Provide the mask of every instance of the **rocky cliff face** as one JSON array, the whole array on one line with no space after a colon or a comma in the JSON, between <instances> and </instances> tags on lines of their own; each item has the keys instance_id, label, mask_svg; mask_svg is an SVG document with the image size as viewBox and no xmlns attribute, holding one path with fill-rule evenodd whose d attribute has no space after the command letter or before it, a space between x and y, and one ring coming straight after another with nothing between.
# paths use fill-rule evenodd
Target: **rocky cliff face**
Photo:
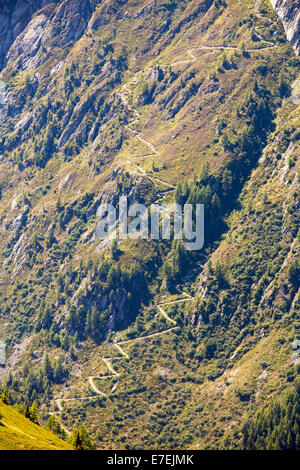
<instances>
[{"instance_id":1,"label":"rocky cliff face","mask_svg":"<svg viewBox=\"0 0 300 470\"><path fill-rule=\"evenodd\" d=\"M0 70L2 70L6 62L6 55L10 47L18 36L18 35L22 33L30 21L33 14L45 4L49 3L49 1L44 1L40 0L36 1L16 0L1 0L0 5Z\"/></svg>"},{"instance_id":2,"label":"rocky cliff face","mask_svg":"<svg viewBox=\"0 0 300 470\"><path fill-rule=\"evenodd\" d=\"M282 21L285 29L287 38L294 48L298 56L300 53L300 0L271 0L271 3L274 9Z\"/></svg>"},{"instance_id":3,"label":"rocky cliff face","mask_svg":"<svg viewBox=\"0 0 300 470\"><path fill-rule=\"evenodd\" d=\"M55 37L59 38L61 44L65 44L77 39L82 35L93 12L93 4L88 0L81 1L77 0L68 0L64 2L48 0L0 0L0 72L8 62L13 62L17 61L18 68L27 69L31 69L41 64L39 51L42 45L47 41L52 40L51 47L55 46ZM64 31L63 37L61 41L60 34L63 26Z\"/></svg>"}]
</instances>

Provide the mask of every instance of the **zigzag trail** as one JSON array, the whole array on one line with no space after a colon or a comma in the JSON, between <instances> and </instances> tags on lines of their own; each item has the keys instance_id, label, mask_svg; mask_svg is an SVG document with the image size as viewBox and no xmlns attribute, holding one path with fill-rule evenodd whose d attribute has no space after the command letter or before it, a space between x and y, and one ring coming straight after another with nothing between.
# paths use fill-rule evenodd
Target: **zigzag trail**
<instances>
[{"instance_id":1,"label":"zigzag trail","mask_svg":"<svg viewBox=\"0 0 300 470\"><path fill-rule=\"evenodd\" d=\"M184 302L193 301L194 297L177 289L180 295L187 298L169 302L164 302L156 305L158 312L173 326L162 331L145 336L113 343L111 346L117 349L120 356L112 357L101 357L110 374L101 376L97 375L86 377L90 388L97 394L94 396L87 396L79 398L61 398L54 400L59 410L56 414L63 413L63 402L91 400L96 399L100 396L106 398L107 394L101 391L94 383L94 379L101 380L112 378L117 378L122 375L115 371L110 361L124 360L131 361L130 356L123 350L122 346L139 342L169 333L180 328L175 321L166 312L163 307L167 305L172 305ZM138 140L148 146L152 153L148 154L141 158L155 157L161 155L160 151L156 149L152 143L143 138L141 132L132 129L132 126L141 120L142 116L137 110L130 106L125 95L120 90L117 94L123 103L136 117L128 124L125 127L128 131L134 134ZM188 49L187 52L191 59L184 61L176 61L170 64L173 66L194 63L197 59L192 51L203 50L209 50L213 52L217 52L221 50L229 50L244 51L241 48L229 46L199 46L192 49ZM162 194L157 200L157 202L164 198L164 195L175 190L175 186L167 182L151 176L139 165L130 160L131 165L135 167L137 173L131 173L135 175L142 175L146 177L150 180L167 186L169 189L160 193ZM257 32L256 34L260 41L270 45L269 46L253 49L244 49L247 52L261 51L278 47L274 43L264 40ZM255 11L258 18L274 23L273 20L262 16L259 11L259 0L255 4ZM137 75L141 72L137 72L130 82L137 82ZM128 88L129 83L125 83L122 88L130 92ZM61 423L62 428L70 435L70 431ZM192 271L197 271L204 266L200 266ZM260 27L255 27L255 30L260 29ZM112 391L117 388L113 387ZM161 67L168 67L163 65Z\"/></svg>"},{"instance_id":2,"label":"zigzag trail","mask_svg":"<svg viewBox=\"0 0 300 470\"><path fill-rule=\"evenodd\" d=\"M55 415L63 413L63 404L66 402L82 401L89 400L98 399L99 396L106 398L107 394L101 391L94 383L94 379L101 380L112 378L117 378L122 375L116 371L115 371L111 363L113 361L122 360L126 360L130 361L130 357L121 346L131 344L164 335L180 328L177 324L176 321L169 317L169 316L162 306L179 304L180 303L195 300L192 296L177 289L180 295L186 296L186 298L168 302L164 302L156 305L159 313L170 323L175 326L166 329L149 335L139 337L112 343L112 346L116 348L121 355L114 357L102 357L102 360L110 373L110 375L106 375L100 376L101 375L88 376L87 380L90 387L96 394L95 396L86 396L78 398L60 398L55 400L55 402L59 411ZM61 425L66 432L70 435L70 431L59 420ZM116 389L113 387L112 391Z\"/></svg>"},{"instance_id":3,"label":"zigzag trail","mask_svg":"<svg viewBox=\"0 0 300 470\"><path fill-rule=\"evenodd\" d=\"M259 52L279 47L274 44L276 43L263 39L262 36L256 31L264 26L256 26L254 29L259 40L263 43L268 44L268 46L261 48L243 49L238 47L217 45L211 46L198 46L187 50L187 54L191 57L187 60L175 61L170 64L173 67L178 65L191 64L197 61L197 57L192 52L201 50L215 52L230 50L242 52ZM143 118L140 113L128 103L127 99L123 92L119 91L117 94L125 106L137 116L128 124L124 127L129 131L135 135L138 140L148 146L152 152L141 157L143 159L151 157L156 157L162 154L153 144L142 137L142 133L135 130L131 127ZM142 175L146 177L150 180L164 185L174 190L175 190L175 186L167 182L151 176L138 164L129 160L132 166L136 168L137 173L131 173L133 174ZM273 24L277 24L272 20L262 15L259 10L259 6L260 0L257 0L254 6L256 17L264 21L268 21ZM142 71L138 71L131 80L132 81L123 85L122 89L130 93L129 83L138 83L137 77ZM165 68L169 67L169 65L161 65L161 67Z\"/></svg>"}]
</instances>

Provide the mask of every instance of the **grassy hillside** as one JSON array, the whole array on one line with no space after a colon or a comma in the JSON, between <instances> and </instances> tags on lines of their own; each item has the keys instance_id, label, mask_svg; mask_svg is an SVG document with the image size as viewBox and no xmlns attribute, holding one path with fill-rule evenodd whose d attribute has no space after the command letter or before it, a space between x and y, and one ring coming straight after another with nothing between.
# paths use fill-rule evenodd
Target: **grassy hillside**
<instances>
[{"instance_id":1,"label":"grassy hillside","mask_svg":"<svg viewBox=\"0 0 300 470\"><path fill-rule=\"evenodd\" d=\"M1 418L0 423L0 450L72 450L72 446L58 438L52 433L33 423L16 411L13 407L6 405L0 400L0 414Z\"/></svg>"},{"instance_id":2,"label":"grassy hillside","mask_svg":"<svg viewBox=\"0 0 300 470\"><path fill-rule=\"evenodd\" d=\"M299 93L300 61L285 36L283 26L268 0L158 0L150 3L144 0L90 1L69 0L47 4L41 11L37 10L16 41L10 44L1 76L7 87L6 100L0 109L0 338L7 342L7 370L0 370L12 403L37 402L44 423L54 411L65 428L72 429L84 421L98 448L112 449L153 448L244 448L244 423L255 429L257 415L271 402L294 390L299 370L299 256L299 126L300 104ZM100 241L95 235L98 207L102 202L117 204L120 195L126 194L131 202L205 204L205 246L201 252L187 253L181 244L158 240L124 240L113 246L110 240ZM271 433L266 444L255 435L255 445L282 446Z\"/></svg>"}]
</instances>

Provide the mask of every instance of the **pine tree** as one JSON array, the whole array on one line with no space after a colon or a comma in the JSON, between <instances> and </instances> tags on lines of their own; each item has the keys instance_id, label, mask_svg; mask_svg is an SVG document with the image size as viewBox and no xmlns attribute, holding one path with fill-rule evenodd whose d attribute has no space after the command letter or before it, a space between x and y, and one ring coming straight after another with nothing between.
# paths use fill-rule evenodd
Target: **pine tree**
<instances>
[{"instance_id":1,"label":"pine tree","mask_svg":"<svg viewBox=\"0 0 300 470\"><path fill-rule=\"evenodd\" d=\"M56 383L60 383L62 379L65 374L65 372L63 364L63 359L61 355L57 360L55 364L53 376L53 378Z\"/></svg>"},{"instance_id":2,"label":"pine tree","mask_svg":"<svg viewBox=\"0 0 300 470\"><path fill-rule=\"evenodd\" d=\"M215 266L214 268L214 272L216 279L219 282L217 283L222 283L224 279L223 270L221 265L219 261L217 261Z\"/></svg>"},{"instance_id":3,"label":"pine tree","mask_svg":"<svg viewBox=\"0 0 300 470\"><path fill-rule=\"evenodd\" d=\"M86 317L86 320L85 331L88 336L91 336L92 334L92 326L91 313L89 310Z\"/></svg>"},{"instance_id":4,"label":"pine tree","mask_svg":"<svg viewBox=\"0 0 300 470\"><path fill-rule=\"evenodd\" d=\"M30 421L31 421L36 424L39 425L38 416L38 408L36 402L34 401L29 409L29 417Z\"/></svg>"},{"instance_id":5,"label":"pine tree","mask_svg":"<svg viewBox=\"0 0 300 470\"><path fill-rule=\"evenodd\" d=\"M211 210L212 216L214 219L218 219L220 217L221 213L221 204L219 196L215 193L214 194L212 197L211 206Z\"/></svg>"},{"instance_id":6,"label":"pine tree","mask_svg":"<svg viewBox=\"0 0 300 470\"><path fill-rule=\"evenodd\" d=\"M296 258L289 267L288 270L288 279L291 284L296 288L300 287L299 286L300 280L300 263Z\"/></svg>"},{"instance_id":7,"label":"pine tree","mask_svg":"<svg viewBox=\"0 0 300 470\"><path fill-rule=\"evenodd\" d=\"M46 329L49 329L52 323L52 320L53 318L49 307L46 303L44 310L44 311L42 314L40 322L41 322L41 326Z\"/></svg>"},{"instance_id":8,"label":"pine tree","mask_svg":"<svg viewBox=\"0 0 300 470\"><path fill-rule=\"evenodd\" d=\"M286 79L285 75L283 72L280 74L279 81L279 94L281 98L284 98L290 95L291 91L291 88L289 84Z\"/></svg>"},{"instance_id":9,"label":"pine tree","mask_svg":"<svg viewBox=\"0 0 300 470\"><path fill-rule=\"evenodd\" d=\"M50 416L46 424L46 428L62 439L65 440L67 439L67 434L66 432L61 425L55 414L54 414Z\"/></svg>"},{"instance_id":10,"label":"pine tree","mask_svg":"<svg viewBox=\"0 0 300 470\"><path fill-rule=\"evenodd\" d=\"M175 192L174 194L175 202L179 204L182 204L182 187L180 182L178 182L176 186Z\"/></svg>"},{"instance_id":11,"label":"pine tree","mask_svg":"<svg viewBox=\"0 0 300 470\"><path fill-rule=\"evenodd\" d=\"M91 313L91 334L94 339L98 338L100 334L100 320L96 305L94 305L94 306Z\"/></svg>"},{"instance_id":12,"label":"pine tree","mask_svg":"<svg viewBox=\"0 0 300 470\"><path fill-rule=\"evenodd\" d=\"M25 418L30 419L30 409L28 404L27 402L25 406L25 410L24 414Z\"/></svg>"},{"instance_id":13,"label":"pine tree","mask_svg":"<svg viewBox=\"0 0 300 470\"><path fill-rule=\"evenodd\" d=\"M118 243L116 239L115 238L112 242L111 247L111 254L113 259L116 260L117 260L118 256L118 251L119 253L118 247Z\"/></svg>"},{"instance_id":14,"label":"pine tree","mask_svg":"<svg viewBox=\"0 0 300 470\"><path fill-rule=\"evenodd\" d=\"M222 176L222 185L223 193L226 198L230 196L232 189L232 174L230 170L226 169L225 169Z\"/></svg>"},{"instance_id":15,"label":"pine tree","mask_svg":"<svg viewBox=\"0 0 300 470\"><path fill-rule=\"evenodd\" d=\"M30 75L27 73L25 76L25 88L27 93L30 93L31 89L31 82Z\"/></svg>"},{"instance_id":16,"label":"pine tree","mask_svg":"<svg viewBox=\"0 0 300 470\"><path fill-rule=\"evenodd\" d=\"M223 52L221 63L221 64L223 68L227 68L229 66L227 58L225 52Z\"/></svg>"},{"instance_id":17,"label":"pine tree","mask_svg":"<svg viewBox=\"0 0 300 470\"><path fill-rule=\"evenodd\" d=\"M95 448L94 442L92 441L91 437L88 432L84 425L82 424L80 427L79 431L82 443L85 450L94 450Z\"/></svg>"},{"instance_id":18,"label":"pine tree","mask_svg":"<svg viewBox=\"0 0 300 470\"><path fill-rule=\"evenodd\" d=\"M89 434L84 425L81 425L79 429L77 428L74 430L72 434L70 439L72 443L75 450L94 450L95 446Z\"/></svg>"},{"instance_id":19,"label":"pine tree","mask_svg":"<svg viewBox=\"0 0 300 470\"><path fill-rule=\"evenodd\" d=\"M74 449L77 450L84 450L84 446L81 438L80 431L77 429L74 434L73 445Z\"/></svg>"},{"instance_id":20,"label":"pine tree","mask_svg":"<svg viewBox=\"0 0 300 470\"><path fill-rule=\"evenodd\" d=\"M184 185L182 190L183 200L184 204L186 202L189 196L190 192L189 186L186 180L185 179Z\"/></svg>"},{"instance_id":21,"label":"pine tree","mask_svg":"<svg viewBox=\"0 0 300 470\"><path fill-rule=\"evenodd\" d=\"M5 385L1 394L1 399L4 404L9 405L10 402L8 397L7 388Z\"/></svg>"},{"instance_id":22,"label":"pine tree","mask_svg":"<svg viewBox=\"0 0 300 470\"><path fill-rule=\"evenodd\" d=\"M222 145L225 151L231 150L232 146L232 145L229 139L227 132L224 132L223 136L222 137Z\"/></svg>"},{"instance_id":23,"label":"pine tree","mask_svg":"<svg viewBox=\"0 0 300 470\"><path fill-rule=\"evenodd\" d=\"M203 183L208 178L209 174L209 162L206 161L202 166L200 173L199 178L200 183Z\"/></svg>"},{"instance_id":24,"label":"pine tree","mask_svg":"<svg viewBox=\"0 0 300 470\"><path fill-rule=\"evenodd\" d=\"M43 365L43 369L44 373L48 380L52 380L53 376L53 371L52 367L48 354L46 353L44 358Z\"/></svg>"}]
</instances>

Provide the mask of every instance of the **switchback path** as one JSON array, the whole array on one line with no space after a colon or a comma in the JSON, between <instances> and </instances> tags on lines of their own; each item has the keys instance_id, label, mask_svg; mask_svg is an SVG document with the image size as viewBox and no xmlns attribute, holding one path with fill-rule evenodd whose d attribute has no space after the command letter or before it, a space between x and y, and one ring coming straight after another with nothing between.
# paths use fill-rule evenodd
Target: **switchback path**
<instances>
[{"instance_id":1,"label":"switchback path","mask_svg":"<svg viewBox=\"0 0 300 470\"><path fill-rule=\"evenodd\" d=\"M180 329L175 320L171 319L162 306L168 305L172 305L194 300L194 298L189 294L183 292L178 289L178 293L188 298L156 304L158 311L168 322L175 326L166 329L149 335L141 336L136 338L114 342L112 343L112 347L115 347L121 355L113 357L107 357L103 356L101 359L104 363L110 373L109 375L91 375L87 377L88 384L91 389L96 395L94 396L86 396L78 398L77 397L71 398L60 398L55 400L58 410L57 414L61 414L64 409L64 403L97 399L99 396L107 399L107 394L105 393L96 386L94 379L100 380L104 380L112 378L117 378L121 376L120 372L115 371L111 363L113 361L122 360L127 359L130 365L131 360L130 355L123 350L122 346L144 341L153 338L170 333L171 332ZM64 430L70 435L70 431L59 421ZM112 389L113 390L117 389L115 385Z\"/></svg>"},{"instance_id":2,"label":"switchback path","mask_svg":"<svg viewBox=\"0 0 300 470\"><path fill-rule=\"evenodd\" d=\"M120 377L120 373L115 371L110 361L122 360L126 359L130 363L132 358L123 350L122 346L139 342L169 333L180 328L180 326L173 326L162 331L133 339L116 342L111 345L116 348L121 355L109 358L102 356L102 360L111 374L109 375L87 376L89 387L95 392L96 396L86 396L79 398L60 398L55 400L59 413L63 413L63 404L67 402L77 401L92 400L100 396L106 398L107 394L100 390L94 383L94 379L101 380ZM262 48L247 49L231 46L223 46L219 45L209 46L200 45L191 49L187 49L187 53L190 59L174 61L171 65L172 67L196 62L198 59L192 52L206 50L214 52L218 52L221 50L228 50L252 52L260 52L278 47L274 43L264 40L257 31L256 34L260 41L269 45ZM161 153L153 144L142 137L142 133L135 130L132 127L141 120L142 116L139 112L129 104L124 92L119 91L117 94L120 98L122 102L135 116L133 120L124 127L129 131L134 134L139 141L149 147L151 152L142 158L159 156ZM178 289L178 292L187 298L168 302L161 303L156 305L157 310L167 321L173 325L177 325L176 321L171 318L163 308L164 305L172 305L195 300L192 296ZM132 174L142 175L150 180L164 185L170 188L165 194L175 190L175 186L168 182L155 178L148 174L141 166L130 160L128 162L135 168L137 173ZM268 20L273 23L273 21L261 15L259 11L259 0L255 4L256 16L264 20ZM122 86L123 90L128 91L129 82ZM137 82L138 71L130 82ZM69 435L70 433L61 422L62 427ZM156 202L164 198L160 196ZM256 27L255 31L261 28ZM167 65L161 67L169 67ZM113 390L117 387L113 387Z\"/></svg>"},{"instance_id":3,"label":"switchback path","mask_svg":"<svg viewBox=\"0 0 300 470\"><path fill-rule=\"evenodd\" d=\"M201 50L215 52L230 50L241 52L261 52L265 50L269 50L277 47L274 42L268 41L262 38L262 37L257 31L262 27L255 26L256 35L260 42L269 45L259 48L242 48L235 46L211 45L213 46L200 45L190 49L187 49L187 55L191 58L186 60L178 60L171 63L170 65L174 67L180 65L191 64L197 61L198 59L193 52ZM159 156L162 153L157 149L153 143L142 137L142 133L132 128L132 127L141 120L142 117L139 111L130 105L129 104L124 92L125 91L130 93L129 84L138 82L137 76L142 72L138 71L130 81L121 86L124 91L119 91L117 94L123 103L135 116L131 122L125 126L125 129L134 134L139 141L149 147L151 152L141 157L142 159ZM154 177L150 175L139 165L131 160L128 160L130 164L136 168L137 173L131 171L131 174L143 175L145 177L154 182L162 184L174 190L175 186L167 182ZM272 20L261 15L259 11L259 0L255 3L255 12L257 17L263 20L267 19L270 23L274 23ZM159 65L164 68L168 68L169 64Z\"/></svg>"}]
</instances>

